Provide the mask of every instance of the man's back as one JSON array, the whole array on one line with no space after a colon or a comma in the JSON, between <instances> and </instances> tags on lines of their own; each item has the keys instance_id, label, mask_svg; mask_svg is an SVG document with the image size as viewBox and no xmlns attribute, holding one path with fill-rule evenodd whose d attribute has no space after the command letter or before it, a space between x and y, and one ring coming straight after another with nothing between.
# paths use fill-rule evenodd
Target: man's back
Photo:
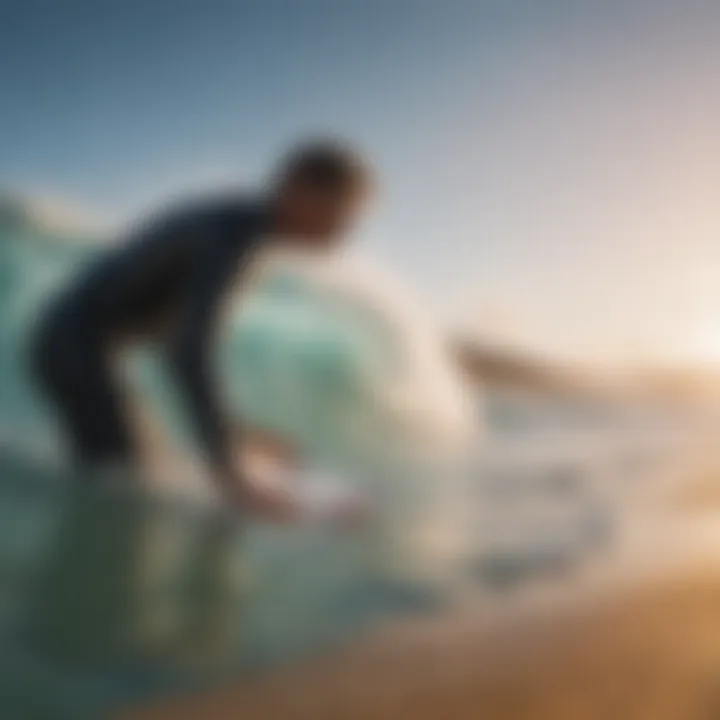
<instances>
[{"instance_id":1,"label":"man's back","mask_svg":"<svg viewBox=\"0 0 720 720\"><path fill-rule=\"evenodd\" d=\"M76 332L102 342L127 334L154 333L167 329L167 321L178 315L187 305L201 301L210 291L220 302L224 285L248 256L260 239L264 227L265 213L259 206L240 198L222 198L158 216L145 223L124 242L111 250L85 270L65 292L56 309L63 315L64 330L73 338ZM213 276L218 282L209 287L206 278Z\"/></svg>"},{"instance_id":2,"label":"man's back","mask_svg":"<svg viewBox=\"0 0 720 720\"><path fill-rule=\"evenodd\" d=\"M216 322L226 291L260 241L267 227L268 215L259 205L236 199L218 201L163 215L147 224L84 271L53 304L39 329L35 352L35 367L41 384L60 410L71 436L76 454L85 461L96 462L134 457L136 442L126 416L122 385L114 373L111 351L138 334L162 340L174 375L210 461L219 468L228 465L227 430L212 375L210 359Z\"/></svg>"}]
</instances>

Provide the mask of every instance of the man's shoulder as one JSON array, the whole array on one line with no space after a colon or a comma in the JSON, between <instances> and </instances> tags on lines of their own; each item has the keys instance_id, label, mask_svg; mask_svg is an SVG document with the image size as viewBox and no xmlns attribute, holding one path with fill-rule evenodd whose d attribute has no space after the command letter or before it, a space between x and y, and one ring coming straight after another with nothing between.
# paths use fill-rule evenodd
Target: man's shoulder
<instances>
[{"instance_id":1,"label":"man's shoulder","mask_svg":"<svg viewBox=\"0 0 720 720\"><path fill-rule=\"evenodd\" d=\"M167 210L167 217L179 222L218 223L252 223L263 215L263 202L258 198L249 194L227 191L229 192L200 196L175 202L172 208Z\"/></svg>"},{"instance_id":2,"label":"man's shoulder","mask_svg":"<svg viewBox=\"0 0 720 720\"><path fill-rule=\"evenodd\" d=\"M263 209L263 202L256 197L236 192L223 193L179 200L166 205L151 213L130 229L126 236L127 242L121 244L123 254L142 252L161 252L170 251L174 253L183 248L189 251L211 252L214 248L227 247L234 252L246 243L237 241L244 238L249 242L263 235L267 227L265 220L267 216Z\"/></svg>"}]
</instances>

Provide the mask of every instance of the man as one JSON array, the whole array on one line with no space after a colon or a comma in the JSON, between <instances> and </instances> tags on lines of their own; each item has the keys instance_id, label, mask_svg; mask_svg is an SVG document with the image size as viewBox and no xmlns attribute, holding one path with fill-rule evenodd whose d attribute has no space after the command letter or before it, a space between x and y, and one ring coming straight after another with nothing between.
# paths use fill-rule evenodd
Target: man
<instances>
[{"instance_id":1,"label":"man","mask_svg":"<svg viewBox=\"0 0 720 720\"><path fill-rule=\"evenodd\" d=\"M324 249L334 245L359 212L368 186L368 175L357 155L336 142L316 142L297 147L287 155L268 189L259 198L234 197L164 215L150 222L84 273L56 299L40 325L36 338L35 364L40 383L57 408L78 460L87 466L134 462L137 453L130 423L124 409L122 391L112 369L114 351L142 338L162 344L204 451L213 478L228 499L249 510L284 518L293 512L288 497L247 481L242 468L235 467L228 424L220 403L211 364L216 327L223 300L235 280L241 280L256 251L276 238L303 248Z\"/></svg>"}]
</instances>

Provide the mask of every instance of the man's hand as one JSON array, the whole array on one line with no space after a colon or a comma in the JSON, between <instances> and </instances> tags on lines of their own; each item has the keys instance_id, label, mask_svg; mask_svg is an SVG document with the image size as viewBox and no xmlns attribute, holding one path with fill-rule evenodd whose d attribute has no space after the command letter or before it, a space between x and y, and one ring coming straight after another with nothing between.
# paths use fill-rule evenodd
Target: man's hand
<instances>
[{"instance_id":1,"label":"man's hand","mask_svg":"<svg viewBox=\"0 0 720 720\"><path fill-rule=\"evenodd\" d=\"M296 500L288 488L278 483L271 483L263 479L244 473L240 477L236 474L231 477L224 476L220 483L222 493L225 499L235 511L265 521L277 523L285 523L292 522L298 519L300 514Z\"/></svg>"},{"instance_id":2,"label":"man's hand","mask_svg":"<svg viewBox=\"0 0 720 720\"><path fill-rule=\"evenodd\" d=\"M345 529L354 528L361 524L370 514L370 504L365 496L339 480L317 472L303 472L295 462L288 462L285 454L268 451L267 444L246 443L239 450L234 460L236 467L243 468L239 474L224 474L223 490L234 508L241 512L265 521L280 523L299 522L317 522Z\"/></svg>"}]
</instances>

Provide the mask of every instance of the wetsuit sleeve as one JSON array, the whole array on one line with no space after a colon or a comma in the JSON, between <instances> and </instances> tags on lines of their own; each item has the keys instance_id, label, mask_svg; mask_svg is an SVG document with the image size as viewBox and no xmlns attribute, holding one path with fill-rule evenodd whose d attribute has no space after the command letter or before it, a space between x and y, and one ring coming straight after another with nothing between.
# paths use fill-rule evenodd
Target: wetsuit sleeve
<instances>
[{"instance_id":1,"label":"wetsuit sleeve","mask_svg":"<svg viewBox=\"0 0 720 720\"><path fill-rule=\"evenodd\" d=\"M207 259L194 269L190 291L177 319L176 329L171 338L169 347L170 357L181 392L201 443L217 479L227 480L234 472L228 437L228 421L217 391L213 364L216 336L222 303L238 264L236 259L226 252L219 252L214 257Z\"/></svg>"}]
</instances>

